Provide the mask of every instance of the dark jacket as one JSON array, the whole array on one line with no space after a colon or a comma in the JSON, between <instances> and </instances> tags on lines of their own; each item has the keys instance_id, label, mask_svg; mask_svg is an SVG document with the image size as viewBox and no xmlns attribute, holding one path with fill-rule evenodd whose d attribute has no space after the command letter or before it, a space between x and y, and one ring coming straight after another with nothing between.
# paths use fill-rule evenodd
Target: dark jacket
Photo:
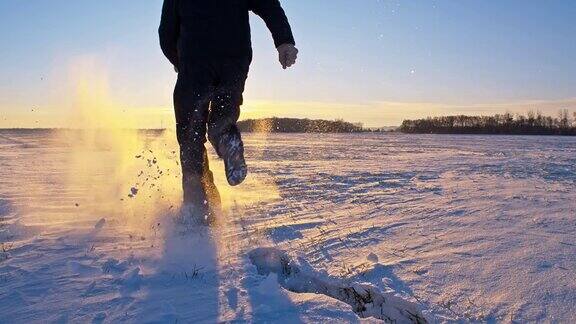
<instances>
[{"instance_id":1,"label":"dark jacket","mask_svg":"<svg viewBox=\"0 0 576 324\"><path fill-rule=\"evenodd\" d=\"M273 37L276 47L286 43L295 44L291 29L285 14L278 0L164 0L161 22L159 30L160 44L163 52L173 65L178 67L179 63L204 58L252 57L252 53L249 20L249 10L263 18Z\"/></svg>"}]
</instances>

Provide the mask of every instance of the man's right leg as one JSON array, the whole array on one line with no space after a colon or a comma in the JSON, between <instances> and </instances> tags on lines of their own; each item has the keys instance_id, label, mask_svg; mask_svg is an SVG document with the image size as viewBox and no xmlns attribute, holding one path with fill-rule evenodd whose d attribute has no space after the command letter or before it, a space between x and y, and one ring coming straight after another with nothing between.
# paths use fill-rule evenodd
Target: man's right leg
<instances>
[{"instance_id":1,"label":"man's right leg","mask_svg":"<svg viewBox=\"0 0 576 324\"><path fill-rule=\"evenodd\" d=\"M218 84L212 100L208 124L208 137L220 157L224 160L226 175L229 184L233 186L238 185L243 182L247 174L247 168L244 156L244 147L241 135L236 123L240 115L240 107L243 101L243 93L251 59L249 58L239 58L235 59L224 60L217 64L218 78Z\"/></svg>"}]
</instances>

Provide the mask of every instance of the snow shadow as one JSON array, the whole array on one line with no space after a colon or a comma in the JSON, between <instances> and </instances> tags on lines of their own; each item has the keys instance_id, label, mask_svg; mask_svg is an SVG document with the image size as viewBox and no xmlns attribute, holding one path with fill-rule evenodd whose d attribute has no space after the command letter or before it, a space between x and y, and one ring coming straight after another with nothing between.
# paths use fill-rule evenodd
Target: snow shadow
<instances>
[{"instance_id":1,"label":"snow shadow","mask_svg":"<svg viewBox=\"0 0 576 324\"><path fill-rule=\"evenodd\" d=\"M150 274L145 274L144 290L147 294L132 307L137 314L136 319L143 322L176 323L182 322L199 323L214 323L218 321L219 311L219 281L217 247L212 228L201 226L178 228L180 224L174 223L170 228L166 229L164 241L163 254L159 260L155 261Z\"/></svg>"},{"instance_id":2,"label":"snow shadow","mask_svg":"<svg viewBox=\"0 0 576 324\"><path fill-rule=\"evenodd\" d=\"M297 262L289 257L286 252L272 248L256 248L249 253L250 260L257 268L259 274L268 276L268 280L276 280L281 286L290 291L298 293L307 293L322 294L350 305L355 313L362 318L372 317L393 323L428 323L416 304L398 297L394 292L382 292L377 288L369 284L356 282L349 284L338 278L328 278L317 273L301 260Z\"/></svg>"},{"instance_id":3,"label":"snow shadow","mask_svg":"<svg viewBox=\"0 0 576 324\"><path fill-rule=\"evenodd\" d=\"M232 322L240 322L269 323L273 322L292 323L302 323L301 311L278 284L276 279L270 277L262 282L261 276L257 274L252 263L232 269L225 267L226 259L219 260L219 248L221 244L221 227L191 226L174 222L169 229L165 229L163 255L150 266L151 273L143 272L140 279L133 280L129 278L134 290L139 289L143 292L143 296L136 299L127 311L131 320L148 323L219 323L226 315L225 306L229 307L228 318ZM230 282L230 277L237 277L240 281Z\"/></svg>"}]
</instances>

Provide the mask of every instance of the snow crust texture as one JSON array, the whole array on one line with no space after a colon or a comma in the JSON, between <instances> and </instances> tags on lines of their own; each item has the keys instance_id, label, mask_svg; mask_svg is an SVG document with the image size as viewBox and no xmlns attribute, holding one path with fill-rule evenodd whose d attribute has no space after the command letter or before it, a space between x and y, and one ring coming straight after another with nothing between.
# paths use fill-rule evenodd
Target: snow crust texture
<instances>
[{"instance_id":1,"label":"snow crust texture","mask_svg":"<svg viewBox=\"0 0 576 324\"><path fill-rule=\"evenodd\" d=\"M0 323L217 323L370 323L389 322L404 323L524 322L576 323L576 139L557 137L385 135L381 134L290 134L246 134L245 139L246 160L251 171L245 182L236 188L228 186L222 162L211 152L211 165L222 199L223 211L212 228L178 224L181 192L177 147L174 134L154 132L122 134L33 131L0 131Z\"/></svg>"}]
</instances>

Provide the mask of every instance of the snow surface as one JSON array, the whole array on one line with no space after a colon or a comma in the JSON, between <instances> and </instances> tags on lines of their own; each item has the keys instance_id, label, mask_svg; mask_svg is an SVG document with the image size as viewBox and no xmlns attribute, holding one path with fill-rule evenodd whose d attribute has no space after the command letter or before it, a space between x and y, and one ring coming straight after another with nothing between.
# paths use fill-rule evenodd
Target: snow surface
<instances>
[{"instance_id":1,"label":"snow surface","mask_svg":"<svg viewBox=\"0 0 576 324\"><path fill-rule=\"evenodd\" d=\"M250 174L246 183L234 189L227 186L222 163L212 154L212 166L226 207L215 228L185 227L173 221L178 215L180 188L174 134L105 133L0 131L0 322L20 323L43 322L164 322L168 323L259 322L376 322L387 319L402 322L576 322L576 139L556 137L452 136L363 134L347 135L245 135Z\"/></svg>"}]
</instances>

